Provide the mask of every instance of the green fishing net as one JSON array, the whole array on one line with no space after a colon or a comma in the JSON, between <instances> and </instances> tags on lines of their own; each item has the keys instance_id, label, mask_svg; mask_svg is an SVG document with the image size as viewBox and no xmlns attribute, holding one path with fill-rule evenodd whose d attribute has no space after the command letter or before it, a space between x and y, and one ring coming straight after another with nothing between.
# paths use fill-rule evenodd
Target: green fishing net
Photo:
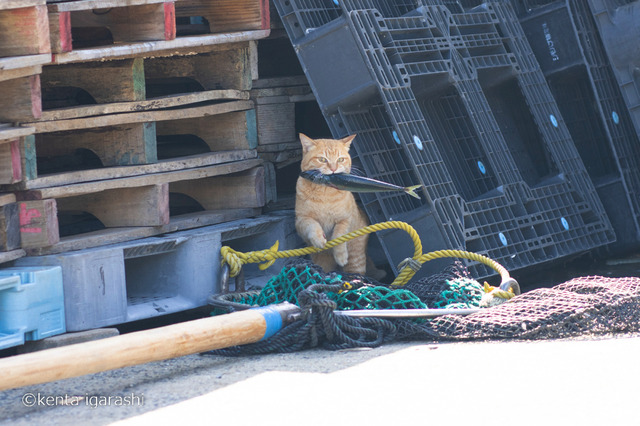
<instances>
[{"instance_id":1,"label":"green fishing net","mask_svg":"<svg viewBox=\"0 0 640 426\"><path fill-rule=\"evenodd\" d=\"M306 260L295 260L290 262L258 292L224 295L219 298L247 305L262 306L284 302L300 305L298 298L299 293L314 285L322 287L329 299L337 303L337 310L384 309L464 308L478 308L484 289L481 284L467 276L461 264L453 265L441 274L432 278L429 283L421 281L418 286L412 285L401 287L392 287L384 285L370 278L355 274L324 273L321 268Z\"/></svg>"},{"instance_id":2,"label":"green fishing net","mask_svg":"<svg viewBox=\"0 0 640 426\"><path fill-rule=\"evenodd\" d=\"M439 341L454 341L504 339L549 339L618 333L640 333L640 277L610 278L597 276L576 278L550 288L540 288L523 293L497 306L480 309L469 315L447 314L428 319L359 317L355 318L340 314L339 310L430 308L477 308L484 289L469 276L462 264L454 264L441 273L410 282L400 288L386 286L364 276L332 273L326 274L318 267L306 261L295 261L288 264L261 290L216 296L209 302L222 313L285 301L299 304L301 312L298 318L269 339L251 344L218 350L208 354L243 355L276 352L289 352L321 346L330 349L378 346L386 342L402 340Z\"/></svg>"}]
</instances>

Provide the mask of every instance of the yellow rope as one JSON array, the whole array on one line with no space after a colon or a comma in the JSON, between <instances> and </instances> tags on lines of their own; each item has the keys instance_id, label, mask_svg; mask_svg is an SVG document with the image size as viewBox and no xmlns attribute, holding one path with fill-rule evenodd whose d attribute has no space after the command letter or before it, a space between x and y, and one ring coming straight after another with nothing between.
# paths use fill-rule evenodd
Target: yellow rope
<instances>
[{"instance_id":1,"label":"yellow rope","mask_svg":"<svg viewBox=\"0 0 640 426\"><path fill-rule=\"evenodd\" d=\"M484 294L480 302L480 307L483 308L496 306L505 302L516 296L514 289L510 288L506 290L502 289L498 287L494 287L485 282L484 285Z\"/></svg>"},{"instance_id":2,"label":"yellow rope","mask_svg":"<svg viewBox=\"0 0 640 426\"><path fill-rule=\"evenodd\" d=\"M283 251L278 251L278 241L269 249L244 253L234 250L227 246L221 247L222 264L227 263L230 269L230 276L234 277L239 274L244 264L251 263L260 263L259 268L263 270L269 267L278 259L282 258L302 256L327 250L355 238L374 232L391 229L401 229L408 233L414 243L414 254L412 258L408 259L400 265L400 272L391 285L401 286L407 283L415 274L421 265L431 260L449 257L463 258L471 260L487 265L500 274L503 283L509 280L513 281L505 268L497 262L485 256L470 252L458 250L441 250L423 254L421 241L418 234L412 226L404 222L398 221L389 221L370 225L339 237L327 242L323 248L309 247Z\"/></svg>"}]
</instances>

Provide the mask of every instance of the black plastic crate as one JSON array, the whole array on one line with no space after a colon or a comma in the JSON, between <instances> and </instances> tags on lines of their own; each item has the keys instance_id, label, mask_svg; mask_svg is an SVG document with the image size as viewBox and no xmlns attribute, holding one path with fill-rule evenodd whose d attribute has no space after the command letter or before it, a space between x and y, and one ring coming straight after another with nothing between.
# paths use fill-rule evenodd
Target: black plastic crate
<instances>
[{"instance_id":1,"label":"black plastic crate","mask_svg":"<svg viewBox=\"0 0 640 426\"><path fill-rule=\"evenodd\" d=\"M454 13L442 4L419 5L407 12L408 2L385 2L385 10L375 9L376 2L330 2L324 17L335 16L312 30L305 26L301 32L293 23L309 23L309 1L275 0L299 58L335 138L358 133L353 145L357 159L368 176L405 186L419 183L425 185L421 202L401 194L363 194L361 198L371 221L403 220L412 224L421 236L426 250L449 248L469 249L492 257L511 269L526 267L598 247L613 241L610 225L524 35L508 5L494 4L466 13ZM393 231L378 236L393 267L410 253L408 239ZM471 264L470 269L479 277L494 273L483 265ZM437 270L441 265L428 263L423 275ZM513 16L516 23L502 24L500 16ZM345 58L345 63L335 65L336 57Z\"/></svg>"},{"instance_id":2,"label":"black plastic crate","mask_svg":"<svg viewBox=\"0 0 640 426\"><path fill-rule=\"evenodd\" d=\"M587 0L599 31L600 37L605 50L611 64L623 97L626 103L637 133L640 134L640 7L640 1L629 2L609 0Z\"/></svg>"},{"instance_id":3,"label":"black plastic crate","mask_svg":"<svg viewBox=\"0 0 640 426\"><path fill-rule=\"evenodd\" d=\"M603 40L589 9L588 0L567 0L551 2L525 2L514 0L520 20L553 93L588 172L612 221L617 237L616 243L609 248L614 252L623 252L640 246L640 147L637 127L640 122L640 104L636 101L635 108L638 118L633 117L634 109L621 89L618 67L614 62L609 62ZM634 39L632 31L627 34L616 36L616 43ZM636 32L640 27L640 6L636 15ZM637 95L637 87L630 83L626 88ZM609 18L608 12L603 11L600 15L605 23ZM634 41L636 50L640 52L638 45L636 36Z\"/></svg>"}]
</instances>

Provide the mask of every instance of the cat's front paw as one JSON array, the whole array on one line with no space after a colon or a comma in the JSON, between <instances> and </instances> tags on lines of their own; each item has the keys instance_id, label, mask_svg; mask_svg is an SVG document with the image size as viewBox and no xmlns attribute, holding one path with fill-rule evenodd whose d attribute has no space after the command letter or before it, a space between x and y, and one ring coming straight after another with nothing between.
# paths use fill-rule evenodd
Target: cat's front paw
<instances>
[{"instance_id":1,"label":"cat's front paw","mask_svg":"<svg viewBox=\"0 0 640 426\"><path fill-rule=\"evenodd\" d=\"M325 234L321 234L317 235L313 235L309 238L310 242L314 247L318 248L322 248L326 245L327 241L325 236L323 235Z\"/></svg>"},{"instance_id":2,"label":"cat's front paw","mask_svg":"<svg viewBox=\"0 0 640 426\"><path fill-rule=\"evenodd\" d=\"M333 252L334 259L338 265L342 267L346 265L348 261L348 253L347 248L345 244L343 244L338 246L334 247Z\"/></svg>"}]
</instances>

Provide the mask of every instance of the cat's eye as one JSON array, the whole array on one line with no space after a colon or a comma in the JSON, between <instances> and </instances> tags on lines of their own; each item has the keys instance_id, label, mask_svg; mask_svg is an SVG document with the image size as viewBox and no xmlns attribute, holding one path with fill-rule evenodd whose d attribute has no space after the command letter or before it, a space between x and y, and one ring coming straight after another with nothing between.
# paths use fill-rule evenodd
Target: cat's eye
<instances>
[{"instance_id":1,"label":"cat's eye","mask_svg":"<svg viewBox=\"0 0 640 426\"><path fill-rule=\"evenodd\" d=\"M339 163L341 163L345 161L345 157L339 157L337 161Z\"/></svg>"},{"instance_id":2,"label":"cat's eye","mask_svg":"<svg viewBox=\"0 0 640 426\"><path fill-rule=\"evenodd\" d=\"M322 163L326 163L329 161L324 157L318 157L318 161Z\"/></svg>"}]
</instances>

